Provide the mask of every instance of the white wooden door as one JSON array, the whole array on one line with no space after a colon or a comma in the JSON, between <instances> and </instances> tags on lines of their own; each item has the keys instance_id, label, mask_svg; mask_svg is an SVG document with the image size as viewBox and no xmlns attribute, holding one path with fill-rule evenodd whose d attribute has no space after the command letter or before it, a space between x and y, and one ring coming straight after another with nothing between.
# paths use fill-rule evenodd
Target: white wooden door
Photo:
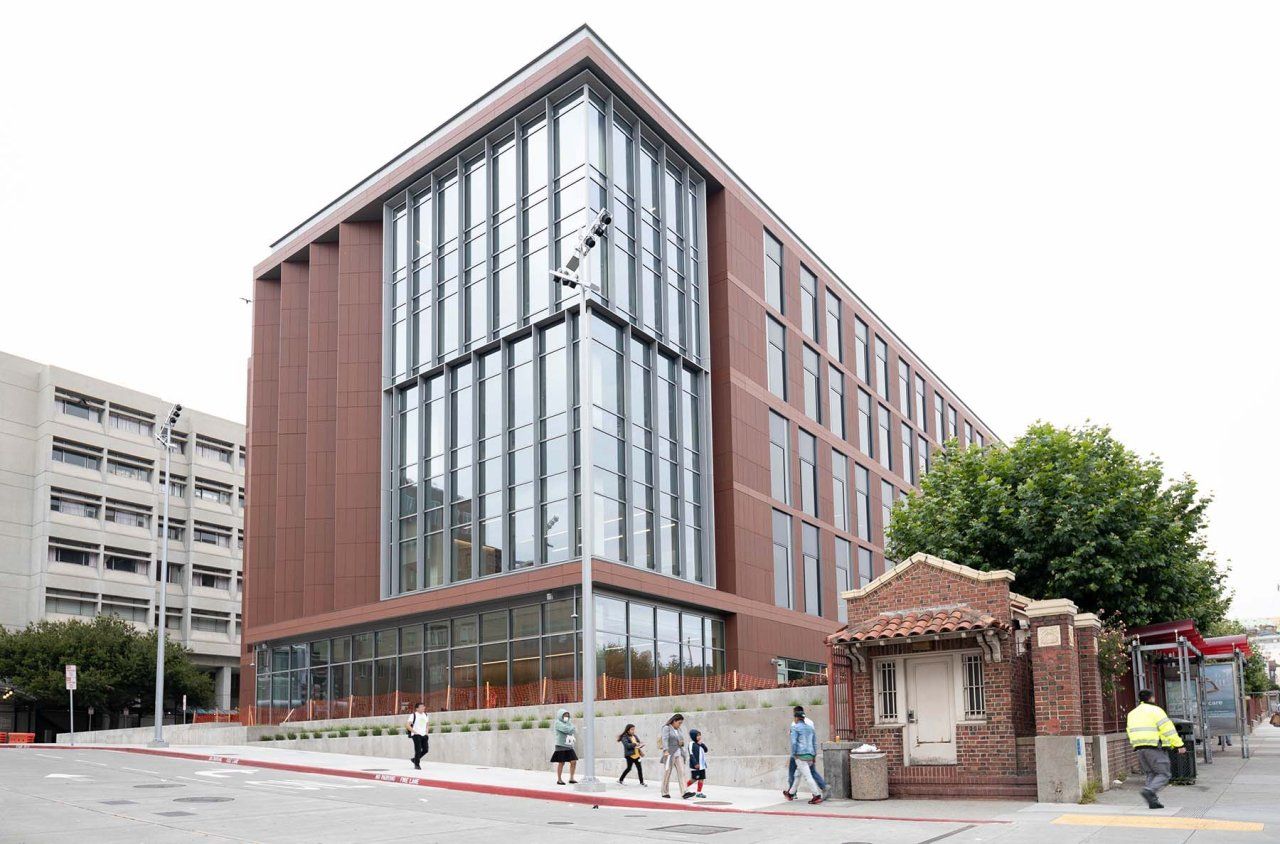
<instances>
[{"instance_id":1,"label":"white wooden door","mask_svg":"<svg viewBox=\"0 0 1280 844\"><path fill-rule=\"evenodd\" d=\"M956 758L953 673L953 660L949 657L906 660L908 721L905 732L906 745L905 752L908 764L955 764Z\"/></svg>"}]
</instances>

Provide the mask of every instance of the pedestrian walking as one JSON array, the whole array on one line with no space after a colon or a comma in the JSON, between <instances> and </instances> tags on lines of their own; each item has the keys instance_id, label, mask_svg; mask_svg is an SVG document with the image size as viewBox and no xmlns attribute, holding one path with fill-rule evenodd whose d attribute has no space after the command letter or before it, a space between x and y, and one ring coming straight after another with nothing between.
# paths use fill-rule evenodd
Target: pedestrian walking
<instances>
[{"instance_id":1,"label":"pedestrian walking","mask_svg":"<svg viewBox=\"0 0 1280 844\"><path fill-rule=\"evenodd\" d=\"M789 731L789 739L791 756L795 761L795 768L799 780L804 782L812 797L808 802L815 805L823 802L823 796L813 777L811 764L816 757L816 732L813 727L807 723L803 711L797 713L793 712L793 722ZM793 782L783 793L786 800L794 800L798 789L798 782Z\"/></svg>"},{"instance_id":2,"label":"pedestrian walking","mask_svg":"<svg viewBox=\"0 0 1280 844\"><path fill-rule=\"evenodd\" d=\"M1138 692L1139 704L1127 714L1127 734L1131 745L1138 754L1140 769L1146 776L1145 786L1140 792L1151 809L1165 808L1158 798L1159 791L1169 782L1171 773L1171 761L1165 748L1176 749L1178 753L1185 753L1186 749L1171 720L1163 709L1153 704L1153 692L1147 688Z\"/></svg>"},{"instance_id":3,"label":"pedestrian walking","mask_svg":"<svg viewBox=\"0 0 1280 844\"><path fill-rule=\"evenodd\" d=\"M684 735L681 731L684 719L680 713L675 713L662 728L659 743L662 753L663 775L661 797L670 799L670 782L674 775L678 786L685 782L685 765L687 754ZM693 796L693 792L685 790L682 796L685 800Z\"/></svg>"},{"instance_id":4,"label":"pedestrian walking","mask_svg":"<svg viewBox=\"0 0 1280 844\"><path fill-rule=\"evenodd\" d=\"M563 708L559 708L552 726L553 738L555 748L550 761L556 764L556 774L557 784L562 785L566 784L563 779L563 769L566 762L570 765L570 784L575 784L576 762L578 758L574 749L576 742L576 727L571 723L569 710Z\"/></svg>"},{"instance_id":5,"label":"pedestrian walking","mask_svg":"<svg viewBox=\"0 0 1280 844\"><path fill-rule=\"evenodd\" d=\"M646 786L644 779L643 769L640 761L644 755L642 748L644 746L636 734L634 724L627 724L624 730L618 737L617 741L622 744L623 756L626 766L618 781L621 785L628 774L634 768L641 786Z\"/></svg>"},{"instance_id":6,"label":"pedestrian walking","mask_svg":"<svg viewBox=\"0 0 1280 844\"><path fill-rule=\"evenodd\" d=\"M686 788L692 787L696 781L696 797L706 799L703 789L707 774L707 759L708 749L703 740L704 734L698 730L692 728L689 732L689 758L690 778L686 783Z\"/></svg>"},{"instance_id":7,"label":"pedestrian walking","mask_svg":"<svg viewBox=\"0 0 1280 844\"><path fill-rule=\"evenodd\" d=\"M420 770L420 761L429 751L429 716L426 712L425 704L420 701L415 704L414 709L406 725L406 734L411 738L414 752L410 760L415 770Z\"/></svg>"},{"instance_id":8,"label":"pedestrian walking","mask_svg":"<svg viewBox=\"0 0 1280 844\"><path fill-rule=\"evenodd\" d=\"M829 799L829 786L817 768L816 760L810 764L810 772L815 782L821 789L824 799ZM788 790L792 788L796 775L796 760L792 756L789 760L788 781ZM808 718L802 706L794 706L793 715L798 715L804 718L804 722L811 728L816 728L812 720Z\"/></svg>"}]
</instances>

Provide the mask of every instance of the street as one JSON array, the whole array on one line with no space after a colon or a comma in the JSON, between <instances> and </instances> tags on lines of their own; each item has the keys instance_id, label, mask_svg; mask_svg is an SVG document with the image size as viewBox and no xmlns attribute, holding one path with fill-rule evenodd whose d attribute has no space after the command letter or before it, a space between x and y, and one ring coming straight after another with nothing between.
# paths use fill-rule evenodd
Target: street
<instances>
[{"instance_id":1,"label":"street","mask_svg":"<svg viewBox=\"0 0 1280 844\"><path fill-rule=\"evenodd\" d=\"M350 774L399 776L413 773L399 760L242 749L239 765L105 749L37 747L0 751L0 842L169 842L207 840L267 842L344 842L443 841L508 842L645 840L678 841L707 838L728 844L783 841L897 843L1035 841L1039 844L1182 842L1280 842L1280 811L1273 796L1280 781L1280 730L1262 725L1253 736L1253 759L1224 754L1202 769L1197 785L1170 788L1165 796L1170 809L1150 813L1139 805L1136 779L1101 795L1098 805L1084 806L968 800L892 800L874 804L837 801L818 807L765 800L747 811L726 811L746 804L712 799L697 810L600 806L362 779ZM334 776L252 766L254 756L279 766L285 758L306 757L313 766L346 766L347 776ZM607 795L651 798L654 789L611 789ZM458 766L436 764L430 773L436 780ZM504 784L512 773L492 768L495 784Z\"/></svg>"}]
</instances>

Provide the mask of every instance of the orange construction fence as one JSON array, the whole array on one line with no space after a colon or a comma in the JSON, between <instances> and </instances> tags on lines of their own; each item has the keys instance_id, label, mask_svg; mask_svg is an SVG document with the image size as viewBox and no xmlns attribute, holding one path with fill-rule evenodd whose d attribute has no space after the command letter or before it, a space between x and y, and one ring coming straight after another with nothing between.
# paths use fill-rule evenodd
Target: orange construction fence
<instances>
[{"instance_id":1,"label":"orange construction fence","mask_svg":"<svg viewBox=\"0 0 1280 844\"><path fill-rule=\"evenodd\" d=\"M0 743L17 744L30 744L35 742L35 733L22 733L12 732L10 733L0 733Z\"/></svg>"},{"instance_id":2,"label":"orange construction fence","mask_svg":"<svg viewBox=\"0 0 1280 844\"><path fill-rule=\"evenodd\" d=\"M572 703L582 700L582 681L545 679L515 686L487 684L479 687L446 687L421 694L414 692L393 692L364 696L349 695L335 700L311 700L295 702L290 705L251 706L241 720L248 725L259 725L378 716L407 715L420 699L429 711L437 712ZM740 691L750 691L789 687L826 686L828 677L821 675L781 684L775 678L760 678L733 671L713 676L687 676L675 673L640 680L603 676L598 679L596 693L598 701Z\"/></svg>"}]
</instances>

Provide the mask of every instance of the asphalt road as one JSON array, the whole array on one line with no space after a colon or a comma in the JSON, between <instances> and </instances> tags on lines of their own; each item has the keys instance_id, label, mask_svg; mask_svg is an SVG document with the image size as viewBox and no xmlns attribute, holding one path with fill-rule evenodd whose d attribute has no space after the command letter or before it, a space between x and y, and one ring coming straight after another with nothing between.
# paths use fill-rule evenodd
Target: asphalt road
<instances>
[{"instance_id":1,"label":"asphalt road","mask_svg":"<svg viewBox=\"0 0 1280 844\"><path fill-rule=\"evenodd\" d=\"M946 839L947 843L1003 838L1011 827L975 827L963 824L870 821L605 808L558 802L475 794L416 786L266 770L100 750L49 750L36 748L0 751L0 842L181 842L190 841L279 842L513 842L706 841L728 844L789 841L918 844Z\"/></svg>"}]
</instances>

